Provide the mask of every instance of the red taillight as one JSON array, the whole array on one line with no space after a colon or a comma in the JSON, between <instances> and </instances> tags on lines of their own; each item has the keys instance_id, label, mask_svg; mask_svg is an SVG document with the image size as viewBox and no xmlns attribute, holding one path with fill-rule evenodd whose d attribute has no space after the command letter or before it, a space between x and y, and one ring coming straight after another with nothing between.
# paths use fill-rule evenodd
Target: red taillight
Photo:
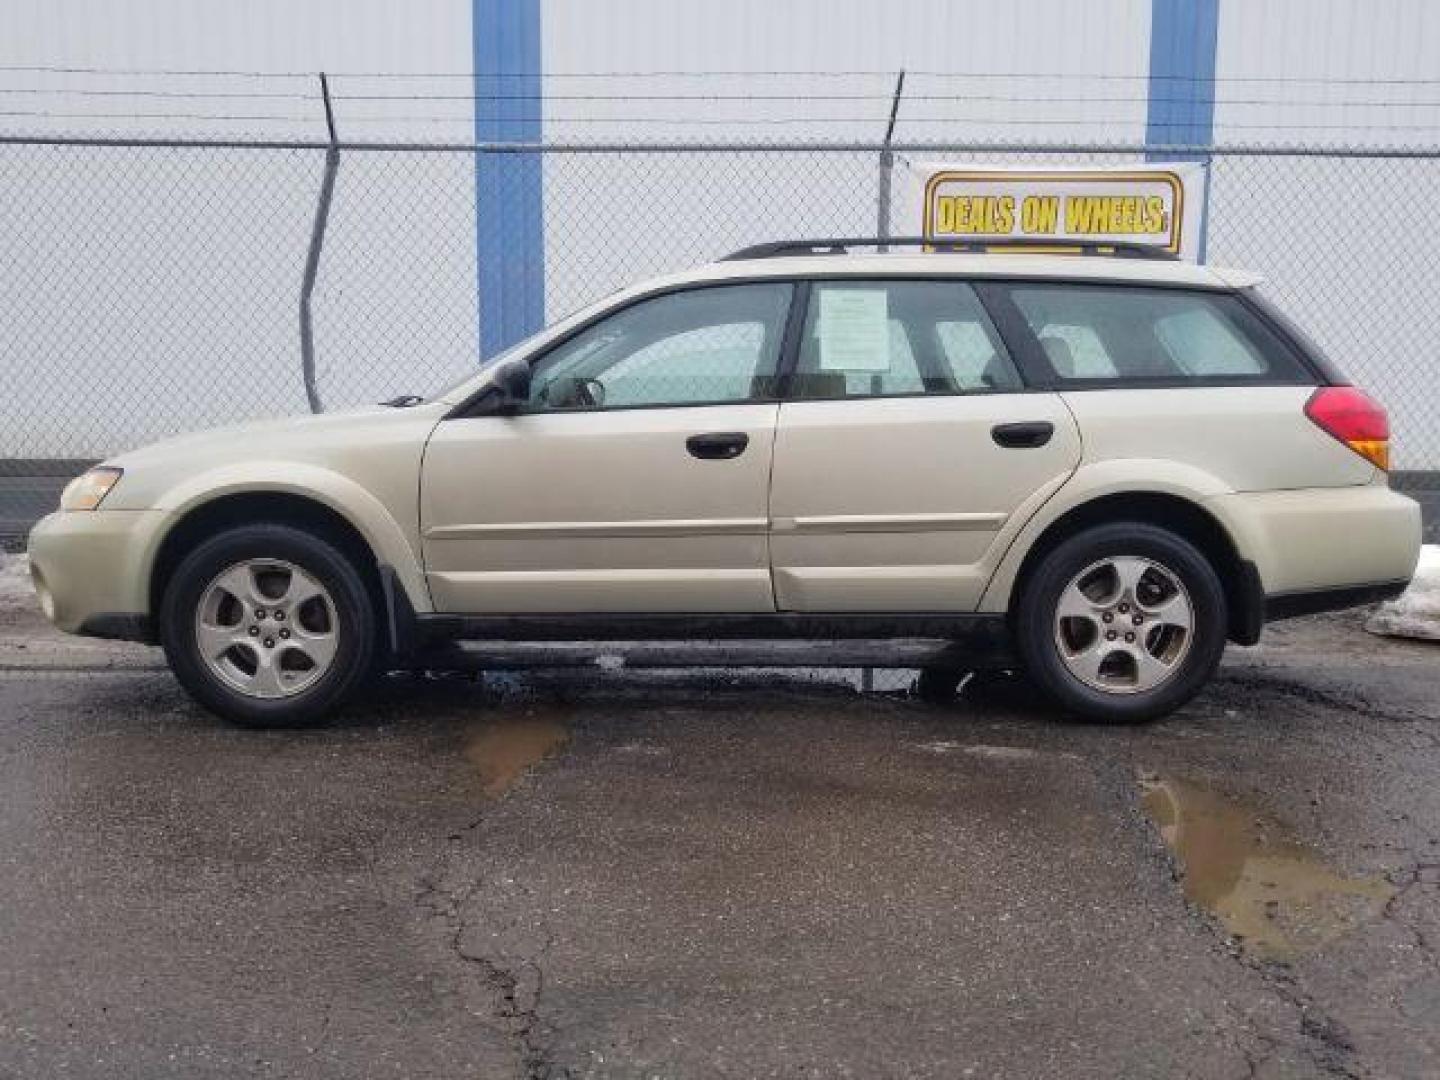
<instances>
[{"instance_id":1,"label":"red taillight","mask_svg":"<svg viewBox=\"0 0 1440 1080\"><path fill-rule=\"evenodd\" d=\"M1323 430L1383 470L1389 469L1389 425L1385 410L1361 390L1351 386L1335 386L1318 389L1309 399L1305 408L1306 415Z\"/></svg>"}]
</instances>

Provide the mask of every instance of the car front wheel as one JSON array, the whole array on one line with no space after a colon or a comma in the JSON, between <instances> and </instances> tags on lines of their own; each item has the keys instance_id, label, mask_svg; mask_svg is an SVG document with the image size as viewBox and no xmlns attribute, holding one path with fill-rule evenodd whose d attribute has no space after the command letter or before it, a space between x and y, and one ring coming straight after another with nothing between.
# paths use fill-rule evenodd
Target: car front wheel
<instances>
[{"instance_id":1,"label":"car front wheel","mask_svg":"<svg viewBox=\"0 0 1440 1080\"><path fill-rule=\"evenodd\" d=\"M1213 566L1193 544L1169 530L1137 522L1121 522L1088 529L1067 539L1045 555L1025 582L1015 617L1017 644L1029 676L1065 710L1092 719L1114 722L1139 722L1169 713L1191 699L1213 674L1225 646L1227 619L1224 591Z\"/></svg>"},{"instance_id":2,"label":"car front wheel","mask_svg":"<svg viewBox=\"0 0 1440 1080\"><path fill-rule=\"evenodd\" d=\"M369 673L375 657L376 615L363 580L347 556L325 539L294 527L265 524L232 529L205 540L178 565L165 590L159 617L159 634L171 667L186 690L203 705L223 717L247 726L292 727L320 722L355 691Z\"/></svg>"}]
</instances>

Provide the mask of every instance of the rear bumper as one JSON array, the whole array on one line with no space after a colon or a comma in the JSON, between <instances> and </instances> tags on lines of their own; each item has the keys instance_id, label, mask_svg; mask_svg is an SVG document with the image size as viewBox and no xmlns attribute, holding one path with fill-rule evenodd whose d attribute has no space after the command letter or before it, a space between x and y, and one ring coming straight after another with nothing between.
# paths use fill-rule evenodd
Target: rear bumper
<instances>
[{"instance_id":1,"label":"rear bumper","mask_svg":"<svg viewBox=\"0 0 1440 1080\"><path fill-rule=\"evenodd\" d=\"M1264 596L1267 620L1273 600L1277 611L1295 615L1307 603L1327 603L1320 611L1353 604L1339 603L1349 592L1361 597L1408 582L1414 573L1421 547L1421 518L1419 504L1379 483L1360 486L1230 494L1214 497L1204 503L1227 528L1242 559L1254 564L1257 590Z\"/></svg>"},{"instance_id":2,"label":"rear bumper","mask_svg":"<svg viewBox=\"0 0 1440 1080\"><path fill-rule=\"evenodd\" d=\"M1396 598L1404 592L1410 583L1408 578L1393 581L1340 587L1297 591L1267 595L1264 600L1264 620L1268 622L1373 604Z\"/></svg>"}]
</instances>

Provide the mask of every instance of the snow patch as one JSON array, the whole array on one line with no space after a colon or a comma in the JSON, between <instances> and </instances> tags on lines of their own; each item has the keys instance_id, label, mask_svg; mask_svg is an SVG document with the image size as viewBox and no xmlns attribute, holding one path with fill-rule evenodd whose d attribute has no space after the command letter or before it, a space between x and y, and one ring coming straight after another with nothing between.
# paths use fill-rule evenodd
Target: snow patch
<instances>
[{"instance_id":1,"label":"snow patch","mask_svg":"<svg viewBox=\"0 0 1440 1080\"><path fill-rule=\"evenodd\" d=\"M38 607L30 574L28 556L23 554L12 554L0 553L0 609L9 610Z\"/></svg>"},{"instance_id":2,"label":"snow patch","mask_svg":"<svg viewBox=\"0 0 1440 1080\"><path fill-rule=\"evenodd\" d=\"M1412 583L1402 596L1379 607L1366 623L1366 629L1373 633L1390 636L1440 640L1440 545L1424 545L1421 550L1421 555Z\"/></svg>"}]
</instances>

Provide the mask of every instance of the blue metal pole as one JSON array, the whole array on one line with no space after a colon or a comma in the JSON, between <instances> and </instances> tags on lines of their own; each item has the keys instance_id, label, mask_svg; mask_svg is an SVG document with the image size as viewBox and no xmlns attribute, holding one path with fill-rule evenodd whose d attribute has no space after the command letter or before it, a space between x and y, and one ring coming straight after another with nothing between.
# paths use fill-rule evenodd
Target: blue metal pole
<instances>
[{"instance_id":1,"label":"blue metal pole","mask_svg":"<svg viewBox=\"0 0 1440 1080\"><path fill-rule=\"evenodd\" d=\"M542 166L539 154L478 154L476 160L477 293L481 357L489 357L542 327L544 320L544 242ZM542 136L541 0L472 0L472 39L475 103L475 137L478 142L539 142Z\"/></svg>"},{"instance_id":2,"label":"blue metal pole","mask_svg":"<svg viewBox=\"0 0 1440 1080\"><path fill-rule=\"evenodd\" d=\"M1208 146L1213 143L1219 0L1152 0L1152 10L1146 144L1155 148L1170 145ZM1159 151L1146 154L1149 161L1198 160L1206 162L1198 258L1205 262L1209 211L1209 159L1204 155L1175 155Z\"/></svg>"}]
</instances>

